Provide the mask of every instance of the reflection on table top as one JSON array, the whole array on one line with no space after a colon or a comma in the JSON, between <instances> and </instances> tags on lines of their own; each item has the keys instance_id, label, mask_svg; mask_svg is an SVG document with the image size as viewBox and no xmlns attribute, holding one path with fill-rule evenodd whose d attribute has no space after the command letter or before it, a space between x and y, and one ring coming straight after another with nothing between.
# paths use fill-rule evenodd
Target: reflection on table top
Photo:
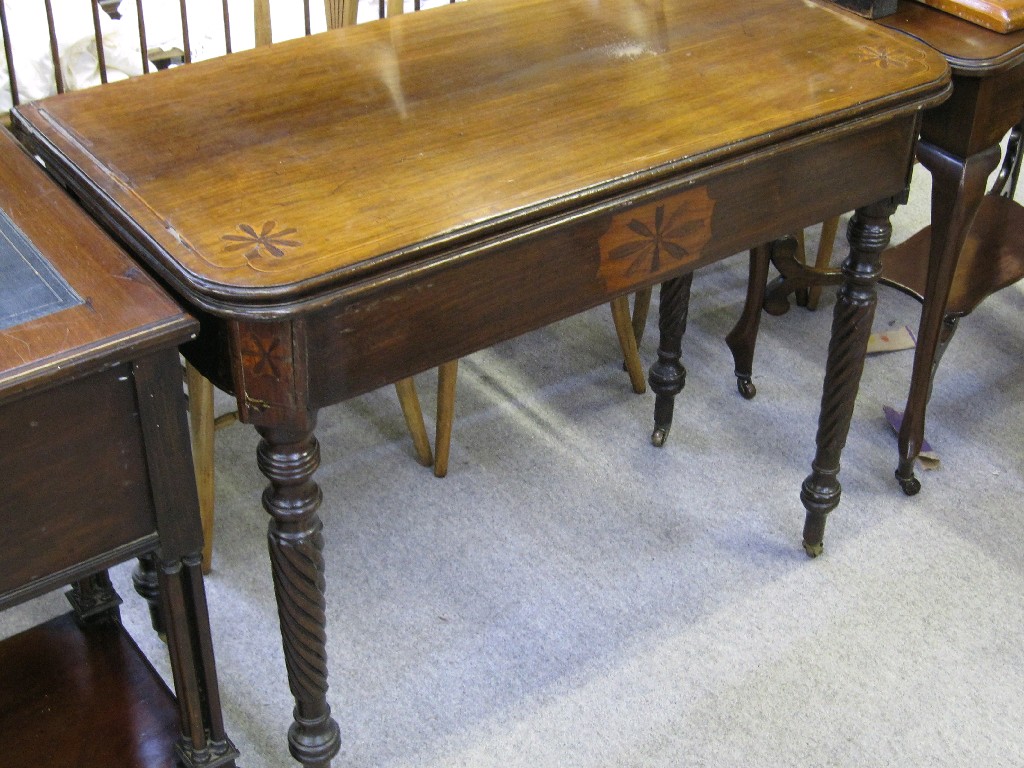
<instances>
[{"instance_id":1,"label":"reflection on table top","mask_svg":"<svg viewBox=\"0 0 1024 768\"><path fill-rule=\"evenodd\" d=\"M647 2L639 0L477 0L317 35L28 105L15 115L16 128L42 132L99 190L114 218L142 243L142 250L195 301L284 301L374 275L582 204L809 132L897 107L936 89L949 75L945 61L914 41L834 8L800 0L760 0L737 13L734 4L710 0Z\"/></svg>"}]
</instances>

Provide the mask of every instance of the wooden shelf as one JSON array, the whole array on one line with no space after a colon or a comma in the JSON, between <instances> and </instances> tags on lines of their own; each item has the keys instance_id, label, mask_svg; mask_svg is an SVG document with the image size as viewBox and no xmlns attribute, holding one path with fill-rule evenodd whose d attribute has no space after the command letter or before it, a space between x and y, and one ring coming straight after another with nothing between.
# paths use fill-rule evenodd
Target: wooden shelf
<instances>
[{"instance_id":1,"label":"wooden shelf","mask_svg":"<svg viewBox=\"0 0 1024 768\"><path fill-rule=\"evenodd\" d=\"M1024 208L1012 200L995 196L985 196L959 258L946 309L947 315L960 317L970 313L986 297L1024 278L1024 239L1019 236L1024 230ZM886 251L883 257L882 282L897 288L922 301L925 289L930 243L931 227L926 227L905 242Z\"/></svg>"},{"instance_id":2,"label":"wooden shelf","mask_svg":"<svg viewBox=\"0 0 1024 768\"><path fill-rule=\"evenodd\" d=\"M177 705L172 694L122 627L112 623L81 629L69 613L0 642L0 731L3 735L3 754L0 759L5 765L89 768L176 768L175 746L178 739Z\"/></svg>"}]
</instances>

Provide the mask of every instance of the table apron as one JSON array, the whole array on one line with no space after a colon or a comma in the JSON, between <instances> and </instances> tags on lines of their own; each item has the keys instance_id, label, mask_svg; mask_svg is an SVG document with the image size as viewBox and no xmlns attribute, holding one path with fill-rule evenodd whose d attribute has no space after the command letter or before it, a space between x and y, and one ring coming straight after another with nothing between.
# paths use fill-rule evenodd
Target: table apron
<instances>
[{"instance_id":1,"label":"table apron","mask_svg":"<svg viewBox=\"0 0 1024 768\"><path fill-rule=\"evenodd\" d=\"M907 185L911 152L918 127L914 114L798 142L655 185L461 249L420 268L400 271L340 294L315 310L279 321L228 320L236 392L244 420L274 420L267 410L322 407L369 391L604 303L613 298L688 272L746 249L869 203L902 193Z\"/></svg>"}]
</instances>

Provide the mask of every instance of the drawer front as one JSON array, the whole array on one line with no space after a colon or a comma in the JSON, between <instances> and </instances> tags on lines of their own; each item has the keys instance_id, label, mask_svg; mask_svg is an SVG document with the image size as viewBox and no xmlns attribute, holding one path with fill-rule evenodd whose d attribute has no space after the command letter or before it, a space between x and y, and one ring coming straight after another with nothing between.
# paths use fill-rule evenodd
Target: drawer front
<instances>
[{"instance_id":1,"label":"drawer front","mask_svg":"<svg viewBox=\"0 0 1024 768\"><path fill-rule=\"evenodd\" d=\"M6 404L0 411L0 435L5 436L0 468L5 488L0 497L0 595L97 557L156 531L131 369L124 365Z\"/></svg>"}]
</instances>

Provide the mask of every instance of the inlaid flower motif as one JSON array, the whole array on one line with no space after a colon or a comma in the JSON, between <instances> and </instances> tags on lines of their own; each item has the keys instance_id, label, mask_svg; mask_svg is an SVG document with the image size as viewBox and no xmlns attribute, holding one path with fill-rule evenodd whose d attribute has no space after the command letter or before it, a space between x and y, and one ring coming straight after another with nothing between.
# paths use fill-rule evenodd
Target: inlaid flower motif
<instances>
[{"instance_id":1,"label":"inlaid flower motif","mask_svg":"<svg viewBox=\"0 0 1024 768\"><path fill-rule=\"evenodd\" d=\"M246 370L262 377L279 378L287 362L280 339L275 337L263 338L254 335L250 335L243 340L242 355Z\"/></svg>"},{"instance_id":2,"label":"inlaid flower motif","mask_svg":"<svg viewBox=\"0 0 1024 768\"><path fill-rule=\"evenodd\" d=\"M711 236L711 221L714 204L705 187L700 187L679 193L670 198L634 208L615 216L609 228L599 241L601 260L599 272L610 288L620 288L641 283L655 276L676 271L681 266L697 260Z\"/></svg>"},{"instance_id":3,"label":"inlaid flower motif","mask_svg":"<svg viewBox=\"0 0 1024 768\"><path fill-rule=\"evenodd\" d=\"M664 205L660 205L655 208L654 221L647 223L635 218L626 225L637 237L613 249L608 253L608 258L613 261L623 260L629 263L625 274L644 272L656 273L661 269L663 256L681 262L689 253L684 241L702 227L704 222L686 217L687 209L682 207L674 209L666 218Z\"/></svg>"},{"instance_id":4,"label":"inlaid flower motif","mask_svg":"<svg viewBox=\"0 0 1024 768\"><path fill-rule=\"evenodd\" d=\"M268 221L263 224L262 229L258 232L251 226L247 224L239 224L238 228L243 234L231 234L222 236L223 240L231 242L224 250L230 252L246 249L244 256L247 261L259 260L265 253L271 257L278 258L285 256L285 249L300 246L302 242L285 238L297 232L293 227L275 232L276 221Z\"/></svg>"},{"instance_id":5,"label":"inlaid flower motif","mask_svg":"<svg viewBox=\"0 0 1024 768\"><path fill-rule=\"evenodd\" d=\"M910 57L904 54L897 53L883 46L875 46L865 45L860 48L859 58L861 62L874 64L878 67L883 69L896 68L905 69L912 63Z\"/></svg>"}]
</instances>

